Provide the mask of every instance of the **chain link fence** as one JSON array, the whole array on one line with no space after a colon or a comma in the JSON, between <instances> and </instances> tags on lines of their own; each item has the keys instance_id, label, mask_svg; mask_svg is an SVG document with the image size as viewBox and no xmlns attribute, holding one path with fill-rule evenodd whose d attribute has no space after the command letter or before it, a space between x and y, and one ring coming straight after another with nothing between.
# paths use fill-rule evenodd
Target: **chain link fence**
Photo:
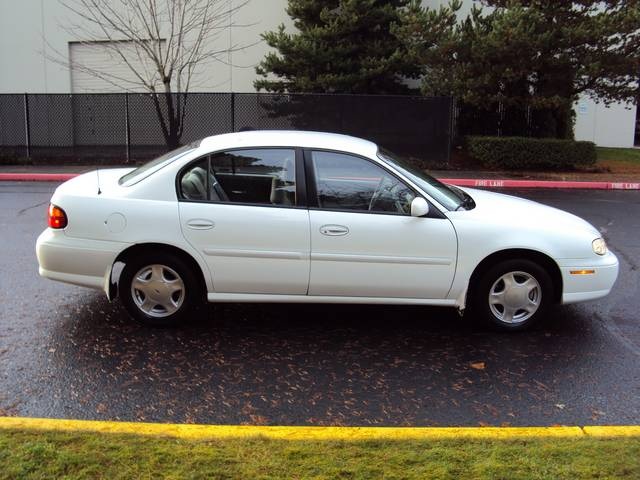
<instances>
[{"instance_id":1,"label":"chain link fence","mask_svg":"<svg viewBox=\"0 0 640 480\"><path fill-rule=\"evenodd\" d=\"M379 95L189 93L186 98L183 133L179 141L184 144L207 136L247 129L284 129L326 131L353 135L371 140L393 151L418 161L441 164L448 163L450 153L454 105L450 97L383 96ZM146 94L121 93L115 94L0 94L0 158L6 159L27 157L35 163L48 162L65 163L95 161L115 163L141 161L163 153L167 150L161 126L152 97Z\"/></svg>"}]
</instances>

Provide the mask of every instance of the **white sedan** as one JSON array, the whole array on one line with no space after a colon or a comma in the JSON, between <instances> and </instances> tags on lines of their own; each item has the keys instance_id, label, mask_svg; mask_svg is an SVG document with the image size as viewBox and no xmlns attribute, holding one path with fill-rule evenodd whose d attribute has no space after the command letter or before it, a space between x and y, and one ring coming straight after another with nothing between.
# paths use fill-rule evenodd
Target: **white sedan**
<instances>
[{"instance_id":1,"label":"white sedan","mask_svg":"<svg viewBox=\"0 0 640 480\"><path fill-rule=\"evenodd\" d=\"M369 141L336 134L286 131L252 131L210 137L179 148L136 169L127 168L92 171L58 186L49 204L49 227L39 236L36 247L40 275L55 280L104 290L110 300L118 296L133 318L151 325L171 325L187 319L198 302L303 302L434 305L470 309L478 317L506 330L521 330L543 316L547 306L595 299L608 295L618 275L618 262L595 227L574 215L527 200L486 191L450 186L438 181Z\"/></svg>"}]
</instances>

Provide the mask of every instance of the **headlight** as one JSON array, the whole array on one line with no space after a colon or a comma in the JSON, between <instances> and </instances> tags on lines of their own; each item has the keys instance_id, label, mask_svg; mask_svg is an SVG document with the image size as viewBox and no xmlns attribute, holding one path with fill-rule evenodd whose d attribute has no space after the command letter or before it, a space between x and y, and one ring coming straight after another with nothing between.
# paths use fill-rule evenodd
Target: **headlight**
<instances>
[{"instance_id":1,"label":"headlight","mask_svg":"<svg viewBox=\"0 0 640 480\"><path fill-rule=\"evenodd\" d=\"M592 247L595 254L601 255L605 255L608 251L606 243L604 239L602 238L598 238L592 241Z\"/></svg>"}]
</instances>

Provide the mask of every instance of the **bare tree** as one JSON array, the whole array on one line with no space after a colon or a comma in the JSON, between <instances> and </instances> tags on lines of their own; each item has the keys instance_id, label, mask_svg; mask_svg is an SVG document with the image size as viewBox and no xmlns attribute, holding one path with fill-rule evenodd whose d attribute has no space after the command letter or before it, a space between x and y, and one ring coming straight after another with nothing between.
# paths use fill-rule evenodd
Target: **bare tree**
<instances>
[{"instance_id":1,"label":"bare tree","mask_svg":"<svg viewBox=\"0 0 640 480\"><path fill-rule=\"evenodd\" d=\"M135 90L148 92L152 98L166 144L170 148L178 147L183 131L188 94L193 85L198 68L210 62L228 63L229 53L247 46L227 44L224 49L217 50L212 48L220 37L232 28L240 26L233 22L233 14L250 0L235 2L231 0L59 0L76 17L69 24L60 26L81 43L94 46L99 42L101 47L132 73L130 77L92 65L85 65L66 60L58 51L54 61L65 64L69 69L80 71L128 91Z\"/></svg>"}]
</instances>

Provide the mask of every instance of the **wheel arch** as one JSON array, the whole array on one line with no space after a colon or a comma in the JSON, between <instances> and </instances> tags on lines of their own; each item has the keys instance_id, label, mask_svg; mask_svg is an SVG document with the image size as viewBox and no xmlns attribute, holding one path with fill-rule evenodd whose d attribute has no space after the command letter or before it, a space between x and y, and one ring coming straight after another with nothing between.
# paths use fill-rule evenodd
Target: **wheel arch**
<instances>
[{"instance_id":1,"label":"wheel arch","mask_svg":"<svg viewBox=\"0 0 640 480\"><path fill-rule=\"evenodd\" d=\"M477 265L472 274L469 281L467 293L467 299L471 296L473 291L482 275L497 263L507 260L517 260L524 259L532 261L544 268L551 277L555 303L560 303L562 298L563 286L562 274L558 265L551 257L544 253L535 250L514 248L497 251L487 256Z\"/></svg>"},{"instance_id":2,"label":"wheel arch","mask_svg":"<svg viewBox=\"0 0 640 480\"><path fill-rule=\"evenodd\" d=\"M191 254L180 248L169 244L148 242L150 243L140 243L132 245L120 252L113 262L109 273L108 292L108 297L111 301L118 296L118 286L120 274L122 270L117 271L114 278L114 273L116 264L121 263L126 264L129 259L133 257L151 252L154 253L167 253L172 254L180 258L186 263L193 268L199 283L204 298L206 299L208 288L203 268Z\"/></svg>"}]
</instances>

